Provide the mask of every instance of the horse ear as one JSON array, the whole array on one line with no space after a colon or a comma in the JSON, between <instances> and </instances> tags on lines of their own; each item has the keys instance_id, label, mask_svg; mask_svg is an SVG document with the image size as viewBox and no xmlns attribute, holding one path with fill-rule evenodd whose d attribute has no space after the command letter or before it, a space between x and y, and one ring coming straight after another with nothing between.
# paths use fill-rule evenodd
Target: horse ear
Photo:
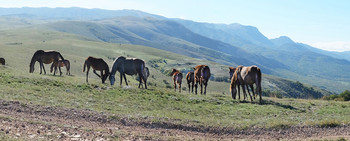
<instances>
[{"instance_id":1,"label":"horse ear","mask_svg":"<svg viewBox=\"0 0 350 141\"><path fill-rule=\"evenodd\" d=\"M196 68L194 67L191 69L196 70Z\"/></svg>"},{"instance_id":2,"label":"horse ear","mask_svg":"<svg viewBox=\"0 0 350 141\"><path fill-rule=\"evenodd\" d=\"M230 70L234 70L234 68L233 67L229 67Z\"/></svg>"}]
</instances>

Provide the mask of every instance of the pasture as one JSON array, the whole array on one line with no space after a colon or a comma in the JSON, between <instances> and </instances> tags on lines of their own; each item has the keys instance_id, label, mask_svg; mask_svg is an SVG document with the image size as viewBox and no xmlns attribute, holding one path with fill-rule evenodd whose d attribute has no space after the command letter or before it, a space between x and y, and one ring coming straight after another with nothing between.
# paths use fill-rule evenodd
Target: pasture
<instances>
[{"instance_id":1,"label":"pasture","mask_svg":"<svg viewBox=\"0 0 350 141\"><path fill-rule=\"evenodd\" d=\"M147 47L134 45L104 43L69 34L31 29L24 29L20 31L1 31L0 38L1 57L6 58L7 66L0 66L0 96L2 100L11 101L19 101L20 103L81 110L88 110L107 114L109 118L121 119L126 118L134 122L147 122L163 124L180 125L197 129L223 129L217 131L232 130L267 129L281 129L293 127L336 127L350 124L350 102L343 102L316 100L295 99L283 98L283 99L263 97L263 104L259 105L257 99L255 103L233 100L229 94L229 83L209 81L207 95L188 94L187 84L183 78L182 93L174 92L171 76L164 73L174 68L188 70L195 65L204 64L210 66L211 73L217 76L223 76L228 75L228 66L226 66L203 60L199 60ZM93 56L102 58L111 66L113 59L121 55L131 57L143 58L150 69L150 76L148 80L148 89L137 89L138 82L134 76L127 76L130 87L119 87L119 75L117 71L116 83L112 88L108 81L102 85L100 79L90 72L89 85L85 81L85 75L82 71L83 63L87 56ZM29 74L29 68L30 58L37 49L60 51L63 56L71 62L71 76L54 76L49 73L45 75L39 75L39 66L36 62L34 73ZM271 76L263 75L263 87L270 83ZM51 65L45 65L47 71ZM64 75L66 68L61 68ZM5 114L0 118L8 118ZM159 62L152 64L149 62Z\"/></svg>"}]
</instances>

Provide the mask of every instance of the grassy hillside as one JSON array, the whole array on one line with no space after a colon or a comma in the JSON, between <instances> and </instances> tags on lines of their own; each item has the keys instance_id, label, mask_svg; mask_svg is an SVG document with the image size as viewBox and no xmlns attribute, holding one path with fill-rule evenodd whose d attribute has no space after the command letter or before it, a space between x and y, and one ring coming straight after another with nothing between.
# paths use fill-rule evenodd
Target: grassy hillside
<instances>
[{"instance_id":1,"label":"grassy hillside","mask_svg":"<svg viewBox=\"0 0 350 141\"><path fill-rule=\"evenodd\" d=\"M15 30L9 30L1 31L0 46L1 49L0 56L6 58L8 67L16 69L18 73L28 74L29 70L29 63L33 54L37 49L50 50L56 50L61 52L65 58L71 61L71 72L74 77L85 77L85 73L82 73L82 67L85 59L89 56L93 56L102 58L110 65L112 65L113 59L121 55L129 57L134 57L144 59L151 70L151 75L149 81L150 85L156 85L159 87L172 87L171 78L167 73L173 68L180 69L183 73L190 71L191 68L199 64L207 64L210 66L213 78L221 78L226 79L227 82L218 82L210 81L209 83L210 87L208 87L209 91L225 94L229 94L228 71L228 66L212 62L192 58L148 47L124 44L115 44L100 42L84 37L64 33L48 31L34 28L25 28L27 29ZM268 75L263 75L263 88L267 88L270 90L279 92L286 96L291 97L287 94L293 89L292 85L289 85L284 81ZM126 76L133 84L137 83L134 77L130 76ZM303 95L313 95L310 93L302 94L302 91L300 95L292 96L298 98L304 97ZM34 73L39 74L39 64L34 65L36 69ZM323 95L328 95L328 92L315 88L315 90L321 91ZM94 74L90 72L91 79L98 79ZM283 84L289 86L282 89L278 87L278 86ZM117 73L117 85L120 77ZM45 64L47 71L50 66ZM187 85L182 88L187 89ZM63 72L65 72L65 68L63 68Z\"/></svg>"}]
</instances>

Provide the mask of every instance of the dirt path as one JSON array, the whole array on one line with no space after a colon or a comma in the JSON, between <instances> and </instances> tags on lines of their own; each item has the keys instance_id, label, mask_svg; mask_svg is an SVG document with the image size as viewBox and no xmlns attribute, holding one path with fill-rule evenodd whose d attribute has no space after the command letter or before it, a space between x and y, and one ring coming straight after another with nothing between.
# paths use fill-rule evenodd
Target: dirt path
<instances>
[{"instance_id":1,"label":"dirt path","mask_svg":"<svg viewBox=\"0 0 350 141\"><path fill-rule=\"evenodd\" d=\"M22 103L14 101L8 101L0 100L0 133L13 138L18 138L26 140L39 140L37 139L48 140L52 139L55 140L111 140L115 139L122 140L191 140L225 140L238 139L261 140L271 140L288 139L292 140L299 139L303 140L308 139L338 139L342 137L349 139L350 135L350 126L348 125L332 128L306 127L292 127L285 129L277 129L273 130L263 129L255 129L241 130L205 127L196 127L188 125L178 125L170 123L152 123L151 120L145 119L130 120L125 117L118 117L111 115L96 112L89 110L80 110L51 107L42 106Z\"/></svg>"}]
</instances>

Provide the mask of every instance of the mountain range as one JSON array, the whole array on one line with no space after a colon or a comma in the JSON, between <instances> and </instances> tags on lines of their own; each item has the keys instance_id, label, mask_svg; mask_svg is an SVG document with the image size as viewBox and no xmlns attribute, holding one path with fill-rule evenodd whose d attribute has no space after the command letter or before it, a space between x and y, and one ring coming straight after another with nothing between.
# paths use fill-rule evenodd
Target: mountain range
<instances>
[{"instance_id":1,"label":"mountain range","mask_svg":"<svg viewBox=\"0 0 350 141\"><path fill-rule=\"evenodd\" d=\"M24 27L41 28L63 32L71 33L87 37L93 40L97 40L105 42L142 45L169 51L191 57L212 61L231 66L244 65L256 65L261 68L263 73L308 83L322 88L336 92L341 92L350 87L350 52L343 52L343 53L324 51L305 44L295 42L288 37L284 36L274 39L269 39L262 34L256 27L237 24L222 24L202 23L188 20L168 18L135 10L110 10L94 9L72 8L27 8L0 8L0 21L11 21L16 27ZM0 29L8 28L4 26Z\"/></svg>"}]
</instances>

